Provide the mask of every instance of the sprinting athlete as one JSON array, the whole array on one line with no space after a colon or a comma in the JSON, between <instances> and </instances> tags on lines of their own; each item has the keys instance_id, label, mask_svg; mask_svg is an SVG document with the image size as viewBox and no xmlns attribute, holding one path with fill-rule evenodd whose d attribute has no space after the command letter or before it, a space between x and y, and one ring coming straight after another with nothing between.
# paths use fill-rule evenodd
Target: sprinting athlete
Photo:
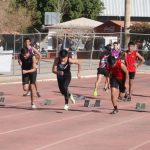
<instances>
[{"instance_id":1,"label":"sprinting athlete","mask_svg":"<svg viewBox=\"0 0 150 150\"><path fill-rule=\"evenodd\" d=\"M122 63L120 59L115 59L115 57L111 56L108 57L109 70L110 74L110 78L111 94L111 100L114 108L112 112L112 114L118 113L117 102L116 92L118 87L119 87L119 91L121 95L121 96L125 96L125 92L127 84L128 78L128 71L124 63Z\"/></svg>"},{"instance_id":2,"label":"sprinting athlete","mask_svg":"<svg viewBox=\"0 0 150 150\"><path fill-rule=\"evenodd\" d=\"M22 47L21 52L20 57L19 57L21 62L22 74L22 78L23 90L25 91L29 91L30 88L31 94L31 108L34 109L36 108L36 105L34 103L34 94L35 90L36 74L37 76L36 69L37 71L36 64L36 59L34 55L29 53L28 49L23 49Z\"/></svg>"},{"instance_id":3,"label":"sprinting athlete","mask_svg":"<svg viewBox=\"0 0 150 150\"><path fill-rule=\"evenodd\" d=\"M71 64L75 64L78 65L78 70L77 77L80 78L80 69L81 69L79 61L76 59L74 59L70 58L67 50L62 50L59 52L59 56L56 58L55 58L52 70L52 72L56 74L57 76L58 86L60 91L64 97L65 98L65 102L64 109L67 110L69 109L69 105L68 104L70 99L73 102L71 103L75 103L75 99L74 99L72 94L69 92L68 87L71 81L71 72L70 67L71 69Z\"/></svg>"},{"instance_id":4,"label":"sprinting athlete","mask_svg":"<svg viewBox=\"0 0 150 150\"><path fill-rule=\"evenodd\" d=\"M28 37L27 36L24 40L24 47L26 50L27 48L30 54L34 54L36 59L36 63L38 67L38 64L41 58L41 55L39 51L34 47L32 45L31 39ZM38 91L37 86L37 82L35 82L36 95L39 97L40 97L40 93ZM24 94L22 95L25 96L30 96L31 92L30 94L30 88L29 91L28 91ZM18 59L19 64L21 64L21 63ZM36 72L37 74L37 71Z\"/></svg>"}]
</instances>

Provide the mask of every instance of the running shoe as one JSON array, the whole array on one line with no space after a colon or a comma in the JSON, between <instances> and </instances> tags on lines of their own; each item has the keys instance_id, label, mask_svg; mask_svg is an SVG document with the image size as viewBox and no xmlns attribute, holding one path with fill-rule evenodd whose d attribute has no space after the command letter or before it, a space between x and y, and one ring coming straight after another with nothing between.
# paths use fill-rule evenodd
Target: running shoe
<instances>
[{"instance_id":1,"label":"running shoe","mask_svg":"<svg viewBox=\"0 0 150 150\"><path fill-rule=\"evenodd\" d=\"M127 98L123 96L119 96L118 98L118 102L126 101L127 99Z\"/></svg>"},{"instance_id":2,"label":"running shoe","mask_svg":"<svg viewBox=\"0 0 150 150\"><path fill-rule=\"evenodd\" d=\"M69 100L74 104L75 104L75 100L72 94L70 94Z\"/></svg>"},{"instance_id":3,"label":"running shoe","mask_svg":"<svg viewBox=\"0 0 150 150\"><path fill-rule=\"evenodd\" d=\"M113 111L109 114L115 114L119 112L118 109L113 109Z\"/></svg>"},{"instance_id":4,"label":"running shoe","mask_svg":"<svg viewBox=\"0 0 150 150\"><path fill-rule=\"evenodd\" d=\"M25 96L30 96L31 94L31 92L29 91L26 93L22 95Z\"/></svg>"},{"instance_id":5,"label":"running shoe","mask_svg":"<svg viewBox=\"0 0 150 150\"><path fill-rule=\"evenodd\" d=\"M36 109L37 108L35 104L32 104L31 107L32 109Z\"/></svg>"},{"instance_id":6,"label":"running shoe","mask_svg":"<svg viewBox=\"0 0 150 150\"><path fill-rule=\"evenodd\" d=\"M94 89L93 96L95 96L95 98L98 94L96 89Z\"/></svg>"},{"instance_id":7,"label":"running shoe","mask_svg":"<svg viewBox=\"0 0 150 150\"><path fill-rule=\"evenodd\" d=\"M40 93L38 92L36 92L37 97L41 97Z\"/></svg>"},{"instance_id":8,"label":"running shoe","mask_svg":"<svg viewBox=\"0 0 150 150\"><path fill-rule=\"evenodd\" d=\"M128 94L127 101L131 101L131 96L129 95Z\"/></svg>"},{"instance_id":9,"label":"running shoe","mask_svg":"<svg viewBox=\"0 0 150 150\"><path fill-rule=\"evenodd\" d=\"M108 88L104 88L102 89L106 92L108 92Z\"/></svg>"},{"instance_id":10,"label":"running shoe","mask_svg":"<svg viewBox=\"0 0 150 150\"><path fill-rule=\"evenodd\" d=\"M65 104L64 106L64 110L68 111L69 107L68 104Z\"/></svg>"}]
</instances>

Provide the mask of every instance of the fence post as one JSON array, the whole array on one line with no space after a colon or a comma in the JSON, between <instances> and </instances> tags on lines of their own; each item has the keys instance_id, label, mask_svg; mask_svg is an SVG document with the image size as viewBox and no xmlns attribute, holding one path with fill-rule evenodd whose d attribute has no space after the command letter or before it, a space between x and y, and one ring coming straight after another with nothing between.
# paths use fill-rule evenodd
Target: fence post
<instances>
[{"instance_id":1,"label":"fence post","mask_svg":"<svg viewBox=\"0 0 150 150\"><path fill-rule=\"evenodd\" d=\"M92 60L94 48L95 35L94 33L92 45L92 49L90 59L90 70L92 66Z\"/></svg>"},{"instance_id":2,"label":"fence post","mask_svg":"<svg viewBox=\"0 0 150 150\"><path fill-rule=\"evenodd\" d=\"M13 57L13 75L15 75L15 55L16 43L16 35L14 33L14 44Z\"/></svg>"},{"instance_id":3,"label":"fence post","mask_svg":"<svg viewBox=\"0 0 150 150\"><path fill-rule=\"evenodd\" d=\"M56 46L56 57L58 57L59 47L58 34L56 34L57 45Z\"/></svg>"},{"instance_id":4,"label":"fence post","mask_svg":"<svg viewBox=\"0 0 150 150\"><path fill-rule=\"evenodd\" d=\"M41 49L41 33L39 33L39 37L40 35L39 40L39 52ZM39 60L39 75L41 72L41 64ZM41 52L40 51L40 53L41 53Z\"/></svg>"}]
</instances>

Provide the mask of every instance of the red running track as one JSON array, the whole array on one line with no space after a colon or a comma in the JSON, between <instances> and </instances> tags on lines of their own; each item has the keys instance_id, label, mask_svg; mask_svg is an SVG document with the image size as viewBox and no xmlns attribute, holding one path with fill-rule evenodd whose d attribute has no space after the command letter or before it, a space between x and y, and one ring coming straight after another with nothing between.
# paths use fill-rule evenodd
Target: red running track
<instances>
[{"instance_id":1,"label":"red running track","mask_svg":"<svg viewBox=\"0 0 150 150\"><path fill-rule=\"evenodd\" d=\"M101 94L95 99L101 99L102 106L99 108L87 108L83 107L84 101L78 100L75 105L70 104L70 111L63 111L64 100L58 90L56 81L46 82L39 82L38 84L39 90L42 96L41 98L36 98L36 104L38 108L37 110L30 110L30 101L29 97L22 97L23 92L21 84L14 84L0 85L0 91L5 92L6 103L5 107L0 107L0 150L71 150L141 150L149 150L150 146L150 97L149 86L150 84L149 75L137 75L136 78L134 88L134 95L131 102L118 102L119 110L119 114L113 115L110 114L113 108L110 100L110 91L106 94L102 89L104 83L101 84L99 92ZM94 102L94 98L92 95L94 83L96 78L92 78L84 79L86 78L78 80L76 79L72 80L70 87L70 91L75 94L80 94L86 96ZM146 103L147 107L146 111L142 112L135 111L135 106L137 102L141 102ZM54 105L45 106L41 105L44 99L49 98L54 101Z\"/></svg>"}]
</instances>

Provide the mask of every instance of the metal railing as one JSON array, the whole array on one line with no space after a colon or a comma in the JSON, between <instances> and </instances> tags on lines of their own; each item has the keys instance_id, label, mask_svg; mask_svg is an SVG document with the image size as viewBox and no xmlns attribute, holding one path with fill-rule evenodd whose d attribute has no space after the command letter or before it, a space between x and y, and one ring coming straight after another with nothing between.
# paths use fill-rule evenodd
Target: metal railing
<instances>
[{"instance_id":1,"label":"metal railing","mask_svg":"<svg viewBox=\"0 0 150 150\"><path fill-rule=\"evenodd\" d=\"M19 75L21 74L20 67L17 61L17 56L20 52L20 49L24 46L23 42L25 37L30 37L34 46L37 47L42 54L42 59L39 64L38 73L42 74L50 72L54 59L58 53L58 52L61 48L65 48L69 49L70 53L70 54L75 51L77 54L78 59L82 59L84 63L84 69L88 69L95 68L98 64L97 65L99 58L99 53L103 48L104 50L104 46L110 43L111 44L116 41L120 42L121 44L123 40L122 38L124 33L109 33L105 34L91 33L67 33L66 35L62 35L54 33L47 34L43 33L37 33L33 34L24 34L14 35L2 34L0 35L0 39L2 42L0 46L3 46L4 51L11 50L13 50L13 52L12 67L11 72L2 74L1 72L0 74L3 75ZM131 40L136 42L137 46L137 50L143 55L146 60L146 61L145 65L149 65L150 57L150 34L137 34L139 33L133 34L133 32L130 36ZM0 48L0 55L2 55L2 52Z\"/></svg>"}]
</instances>

